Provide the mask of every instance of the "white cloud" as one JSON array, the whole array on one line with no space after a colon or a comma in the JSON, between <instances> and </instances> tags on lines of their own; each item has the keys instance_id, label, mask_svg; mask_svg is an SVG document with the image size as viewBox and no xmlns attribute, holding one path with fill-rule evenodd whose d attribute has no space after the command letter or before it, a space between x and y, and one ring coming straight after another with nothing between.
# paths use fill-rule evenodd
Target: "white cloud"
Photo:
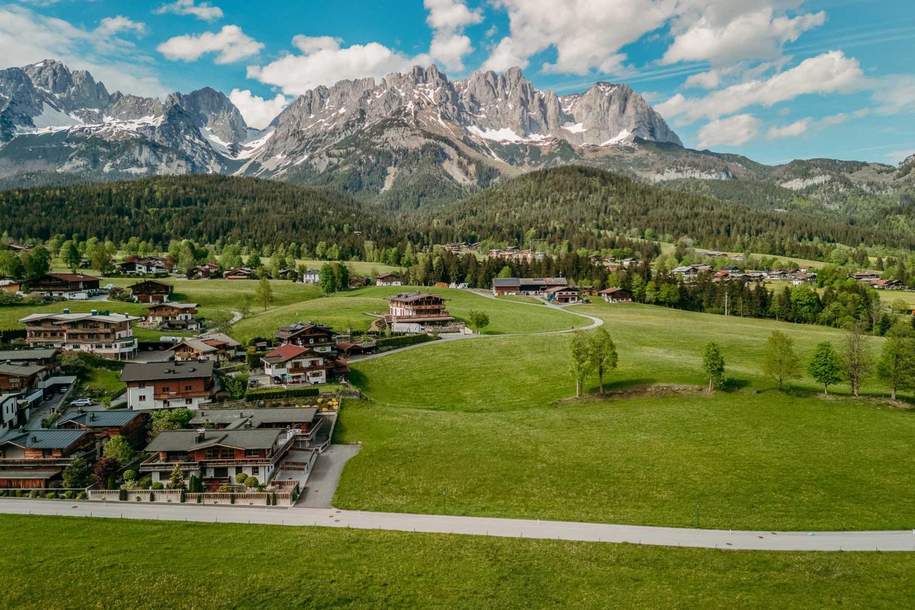
<instances>
[{"instance_id":1,"label":"white cloud","mask_svg":"<svg viewBox=\"0 0 915 610\"><path fill-rule=\"evenodd\" d=\"M700 129L698 133L700 148L708 148L714 146L738 146L746 143L755 138L759 131L760 121L754 116L747 114L740 114L728 118L711 121Z\"/></svg>"},{"instance_id":2,"label":"white cloud","mask_svg":"<svg viewBox=\"0 0 915 610\"><path fill-rule=\"evenodd\" d=\"M316 37L296 36L292 42L302 54L285 56L264 66L248 66L248 77L270 85L279 86L286 95L299 95L318 86L329 86L341 80L368 77L381 77L393 72L406 71L415 61L376 42L342 47L339 40L329 37Z\"/></svg>"},{"instance_id":3,"label":"white cloud","mask_svg":"<svg viewBox=\"0 0 915 610\"><path fill-rule=\"evenodd\" d=\"M226 25L218 32L205 32L198 35L184 35L171 38L158 46L157 50L170 60L195 61L205 54L216 53L215 63L220 64L228 64L258 54L264 45L246 35L238 25Z\"/></svg>"},{"instance_id":4,"label":"white cloud","mask_svg":"<svg viewBox=\"0 0 915 610\"><path fill-rule=\"evenodd\" d=\"M494 0L495 6L508 12L510 34L499 41L483 66L487 69L502 71L512 66L527 67L531 57L540 52L552 48L556 53L556 62L544 65L544 71L584 75L594 70L605 73L616 73L623 70L626 57L620 50L625 45L636 41L645 34L661 26L673 15L677 4L676 0L616 0L612 2L601 2L597 0Z\"/></svg>"},{"instance_id":5,"label":"white cloud","mask_svg":"<svg viewBox=\"0 0 915 610\"><path fill-rule=\"evenodd\" d=\"M800 136L807 132L811 125L811 119L802 119L786 125L770 127L767 132L767 138L771 140Z\"/></svg>"},{"instance_id":6,"label":"white cloud","mask_svg":"<svg viewBox=\"0 0 915 610\"><path fill-rule=\"evenodd\" d=\"M189 15L208 22L214 21L223 17L223 11L217 6L212 5L208 2L204 2L196 3L195 0L178 0L161 6L154 12L157 14L163 14L170 13L180 15Z\"/></svg>"},{"instance_id":7,"label":"white cloud","mask_svg":"<svg viewBox=\"0 0 915 610\"><path fill-rule=\"evenodd\" d=\"M719 0L715 1L700 0L695 2L696 8L675 19L672 27L674 41L664 54L661 63L671 63L683 61L707 61L715 65L727 65L746 60L759 60L774 59L780 56L784 44L795 41L804 32L825 23L826 16L824 12L803 14L793 17L778 13L772 6L761 6L757 3L748 3L757 7L740 5L745 3Z\"/></svg>"},{"instance_id":8,"label":"white cloud","mask_svg":"<svg viewBox=\"0 0 915 610\"><path fill-rule=\"evenodd\" d=\"M146 31L146 27L143 23L134 21L126 17L118 15L113 17L108 17L101 20L100 25L96 28L95 32L102 36L111 36L123 32L134 33L138 35L143 35Z\"/></svg>"},{"instance_id":9,"label":"white cloud","mask_svg":"<svg viewBox=\"0 0 915 610\"><path fill-rule=\"evenodd\" d=\"M481 22L483 18L482 13L479 9L473 10L469 9L464 2L457 0L424 0L424 6L428 10L427 23L433 30L433 37L430 47L429 56L436 61L441 63L447 70L460 71L464 69L463 58L474 50L470 38L463 33L464 28Z\"/></svg>"},{"instance_id":10,"label":"white cloud","mask_svg":"<svg viewBox=\"0 0 915 610\"><path fill-rule=\"evenodd\" d=\"M0 66L5 67L26 65L50 58L56 58L74 69L82 69L90 71L96 79L102 81L110 89L138 95L160 96L168 92L155 73L146 65L146 58L128 41L119 38L114 34L81 29L62 19L44 16L20 6L0 6ZM123 60L127 50L131 52L131 62Z\"/></svg>"},{"instance_id":11,"label":"white cloud","mask_svg":"<svg viewBox=\"0 0 915 610\"><path fill-rule=\"evenodd\" d=\"M832 51L808 59L793 68L780 72L765 80L756 79L733 85L713 92L703 97L688 98L679 93L657 106L657 110L668 119L676 117L687 123L706 117L712 119L734 113L755 105L770 107L778 103L790 100L802 95L849 92L862 87L866 82L858 61L853 58L848 58L840 51Z\"/></svg>"},{"instance_id":12,"label":"white cloud","mask_svg":"<svg viewBox=\"0 0 915 610\"><path fill-rule=\"evenodd\" d=\"M884 114L894 114L915 112L915 75L900 74L885 77L876 82L873 98L877 105L878 111Z\"/></svg>"},{"instance_id":13,"label":"white cloud","mask_svg":"<svg viewBox=\"0 0 915 610\"><path fill-rule=\"evenodd\" d=\"M228 97L240 112L248 126L258 129L262 129L268 126L273 119L288 105L288 99L279 93L274 99L265 99L255 95L249 90L233 89Z\"/></svg>"},{"instance_id":14,"label":"white cloud","mask_svg":"<svg viewBox=\"0 0 915 610\"><path fill-rule=\"evenodd\" d=\"M721 81L721 73L717 70L711 70L695 74L688 77L684 83L684 87L697 87L707 89L713 89L718 87Z\"/></svg>"}]
</instances>

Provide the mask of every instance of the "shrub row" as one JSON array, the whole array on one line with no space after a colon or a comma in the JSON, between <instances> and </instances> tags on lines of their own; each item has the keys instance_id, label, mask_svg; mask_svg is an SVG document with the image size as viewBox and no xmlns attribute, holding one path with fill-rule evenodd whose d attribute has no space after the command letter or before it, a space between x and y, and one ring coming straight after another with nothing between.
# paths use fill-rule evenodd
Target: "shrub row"
<instances>
[{"instance_id":1,"label":"shrub row","mask_svg":"<svg viewBox=\"0 0 915 610\"><path fill-rule=\"evenodd\" d=\"M405 335L401 336L378 338L377 343L378 349L390 349L419 344L431 341L437 340L437 337L426 334L418 335Z\"/></svg>"},{"instance_id":2,"label":"shrub row","mask_svg":"<svg viewBox=\"0 0 915 610\"><path fill-rule=\"evenodd\" d=\"M291 397L315 397L320 395L320 389L314 387L286 388L279 387L275 388L269 388L249 390L245 397L245 401L252 401L266 399L273 399Z\"/></svg>"}]
</instances>

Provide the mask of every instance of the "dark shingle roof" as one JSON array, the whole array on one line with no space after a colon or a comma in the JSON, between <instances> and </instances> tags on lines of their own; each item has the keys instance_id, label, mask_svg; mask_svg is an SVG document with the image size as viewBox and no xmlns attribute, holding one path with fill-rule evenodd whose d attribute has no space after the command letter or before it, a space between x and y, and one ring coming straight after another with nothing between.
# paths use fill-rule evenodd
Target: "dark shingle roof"
<instances>
[{"instance_id":1,"label":"dark shingle roof","mask_svg":"<svg viewBox=\"0 0 915 610\"><path fill-rule=\"evenodd\" d=\"M0 445L9 444L27 448L44 449L67 449L83 439L89 432L82 430L51 429L49 430L15 430L0 438Z\"/></svg>"},{"instance_id":2,"label":"dark shingle roof","mask_svg":"<svg viewBox=\"0 0 915 610\"><path fill-rule=\"evenodd\" d=\"M6 361L9 362L27 360L48 360L53 358L58 350L51 348L46 349L7 350L0 352L0 362Z\"/></svg>"},{"instance_id":3,"label":"dark shingle roof","mask_svg":"<svg viewBox=\"0 0 915 610\"><path fill-rule=\"evenodd\" d=\"M18 377L25 377L37 374L45 369L45 366L35 365L18 365L14 364L10 365L4 364L0 364L0 375L4 375Z\"/></svg>"},{"instance_id":4,"label":"dark shingle roof","mask_svg":"<svg viewBox=\"0 0 915 610\"><path fill-rule=\"evenodd\" d=\"M273 447L283 431L278 429L253 429L236 431L222 430L208 430L202 433L196 430L180 430L160 432L144 449L148 452L173 451L191 451L216 446L223 446L241 449L269 449Z\"/></svg>"},{"instance_id":5,"label":"dark shingle roof","mask_svg":"<svg viewBox=\"0 0 915 610\"><path fill-rule=\"evenodd\" d=\"M120 379L126 383L135 382L181 379L212 378L214 365L211 361L198 362L190 361L184 362L131 363L126 363Z\"/></svg>"},{"instance_id":6,"label":"dark shingle roof","mask_svg":"<svg viewBox=\"0 0 915 610\"><path fill-rule=\"evenodd\" d=\"M264 424L305 423L310 423L314 421L317 411L315 407L305 408L275 408L253 409L225 409L199 410L189 424L195 426L210 424L215 425L223 425L230 429L235 429L247 426L249 422L252 428L257 428Z\"/></svg>"},{"instance_id":7,"label":"dark shingle roof","mask_svg":"<svg viewBox=\"0 0 915 610\"><path fill-rule=\"evenodd\" d=\"M98 428L121 427L128 425L137 418L145 416L139 412L120 409L116 409L110 410L104 409L102 410L72 410L65 413L61 416L57 423L58 427L66 423L72 422L92 428Z\"/></svg>"}]
</instances>

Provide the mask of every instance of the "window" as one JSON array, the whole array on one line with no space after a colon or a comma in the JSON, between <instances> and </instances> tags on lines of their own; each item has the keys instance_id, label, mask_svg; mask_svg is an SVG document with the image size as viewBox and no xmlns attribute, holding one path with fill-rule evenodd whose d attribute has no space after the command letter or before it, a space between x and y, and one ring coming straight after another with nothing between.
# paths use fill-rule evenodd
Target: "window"
<instances>
[{"instance_id":1,"label":"window","mask_svg":"<svg viewBox=\"0 0 915 610\"><path fill-rule=\"evenodd\" d=\"M235 469L235 474L237 475L242 473L243 472L243 468L240 466L236 466Z\"/></svg>"},{"instance_id":2,"label":"window","mask_svg":"<svg viewBox=\"0 0 915 610\"><path fill-rule=\"evenodd\" d=\"M257 466L252 466L251 471L253 476L254 475L258 475L259 473L259 467Z\"/></svg>"},{"instance_id":3,"label":"window","mask_svg":"<svg viewBox=\"0 0 915 610\"><path fill-rule=\"evenodd\" d=\"M254 449L246 449L245 452L245 457L259 457L260 455L260 450Z\"/></svg>"},{"instance_id":4,"label":"window","mask_svg":"<svg viewBox=\"0 0 915 610\"><path fill-rule=\"evenodd\" d=\"M185 399L185 404L190 405L193 403L192 399L188 398L189 399Z\"/></svg>"}]
</instances>

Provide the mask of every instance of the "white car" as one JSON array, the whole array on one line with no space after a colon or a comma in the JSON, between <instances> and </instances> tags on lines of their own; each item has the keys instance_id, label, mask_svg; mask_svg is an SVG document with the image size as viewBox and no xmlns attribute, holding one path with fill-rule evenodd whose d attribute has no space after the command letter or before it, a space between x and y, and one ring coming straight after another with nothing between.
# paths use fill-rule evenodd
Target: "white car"
<instances>
[{"instance_id":1,"label":"white car","mask_svg":"<svg viewBox=\"0 0 915 610\"><path fill-rule=\"evenodd\" d=\"M93 401L88 398L83 398L71 401L70 405L76 407L87 407L93 405Z\"/></svg>"}]
</instances>

